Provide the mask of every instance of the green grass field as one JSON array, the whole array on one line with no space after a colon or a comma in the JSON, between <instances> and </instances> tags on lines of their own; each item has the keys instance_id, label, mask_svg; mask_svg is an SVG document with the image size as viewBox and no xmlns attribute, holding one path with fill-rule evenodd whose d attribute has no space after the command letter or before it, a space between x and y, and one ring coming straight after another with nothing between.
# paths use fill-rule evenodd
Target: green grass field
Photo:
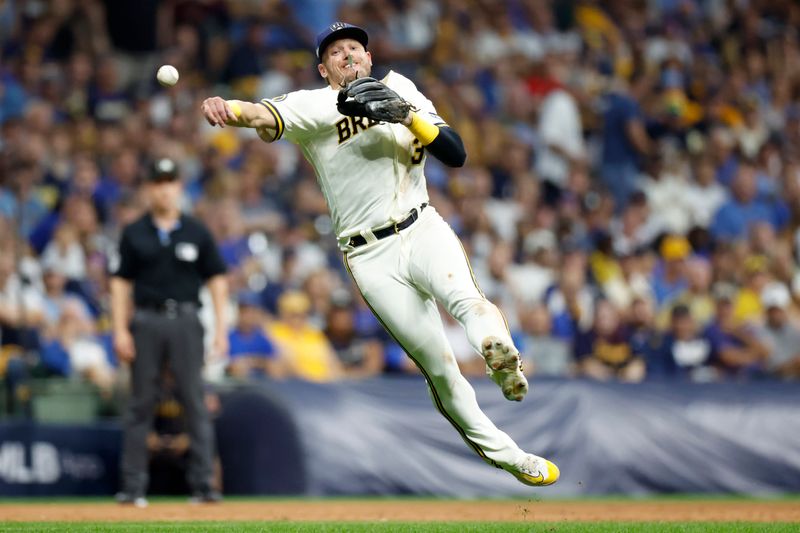
<instances>
[{"instance_id":1,"label":"green grass field","mask_svg":"<svg viewBox=\"0 0 800 533\"><path fill-rule=\"evenodd\" d=\"M426 498L230 498L222 505L190 506L184 498L152 498L148 509L117 506L108 498L44 498L6 499L0 502L0 532L73 533L187 533L191 532L294 533L326 532L385 533L446 533L479 532L501 533L658 532L674 533L729 532L800 532L800 498L796 495L762 498L739 496L672 495L653 498L600 497L563 500L524 499L516 500L443 500Z\"/></svg>"},{"instance_id":2,"label":"green grass field","mask_svg":"<svg viewBox=\"0 0 800 533\"><path fill-rule=\"evenodd\" d=\"M685 533L718 532L733 533L766 532L797 532L800 528L799 524L774 524L731 522L683 523L650 522L632 523L607 522L599 523L554 523L524 524L504 522L451 523L397 522L390 523L368 522L317 522L297 523L275 522L206 522L156 523L150 522L104 523L47 522L18 524L8 523L0 524L0 532L75 533L137 533L141 532L168 533L213 532L270 533L352 532L357 533L455 533L478 532L501 533L577 533L581 532L616 533L634 533L655 531L667 533Z\"/></svg>"}]
</instances>

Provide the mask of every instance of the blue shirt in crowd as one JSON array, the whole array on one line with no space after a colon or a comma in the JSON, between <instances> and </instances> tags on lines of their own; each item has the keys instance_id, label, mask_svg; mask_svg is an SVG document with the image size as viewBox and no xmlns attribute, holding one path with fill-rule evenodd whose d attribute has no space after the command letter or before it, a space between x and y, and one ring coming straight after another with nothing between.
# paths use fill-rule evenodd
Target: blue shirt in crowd
<instances>
[{"instance_id":1,"label":"blue shirt in crowd","mask_svg":"<svg viewBox=\"0 0 800 533\"><path fill-rule=\"evenodd\" d=\"M714 238L729 241L747 238L750 227L754 224L760 222L765 222L771 225L776 230L781 228L786 222L779 206L772 205L762 200L754 200L746 204L741 203L735 199L731 199L722 205L713 218L710 229Z\"/></svg>"},{"instance_id":2,"label":"blue shirt in crowd","mask_svg":"<svg viewBox=\"0 0 800 533\"><path fill-rule=\"evenodd\" d=\"M267 358L268 359L275 358L277 354L274 346L261 330L257 330L250 332L245 332L235 329L229 333L229 354L231 359L246 356Z\"/></svg>"},{"instance_id":3,"label":"blue shirt in crowd","mask_svg":"<svg viewBox=\"0 0 800 533\"><path fill-rule=\"evenodd\" d=\"M602 163L606 165L638 165L638 152L629 139L627 133L627 125L631 120L641 119L642 115L639 105L635 100L624 94L612 93L606 97L606 109L604 113Z\"/></svg>"}]
</instances>

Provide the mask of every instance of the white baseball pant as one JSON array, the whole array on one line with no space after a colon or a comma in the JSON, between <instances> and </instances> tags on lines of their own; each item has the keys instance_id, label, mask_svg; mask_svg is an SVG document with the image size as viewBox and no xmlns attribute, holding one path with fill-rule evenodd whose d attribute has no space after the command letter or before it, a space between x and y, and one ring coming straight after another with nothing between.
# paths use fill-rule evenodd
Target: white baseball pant
<instances>
[{"instance_id":1,"label":"white baseball pant","mask_svg":"<svg viewBox=\"0 0 800 533\"><path fill-rule=\"evenodd\" d=\"M470 344L480 354L483 338L494 336L512 342L505 321L497 307L486 299L478 287L462 245L453 231L432 206L427 206L414 224L399 233L380 240L368 239L368 243L345 253L344 260L362 295L379 320L417 365L426 378L434 404L467 443L487 462L495 466L518 464L526 455L508 435L497 428L481 410L477 402L474 390L460 372L452 349L447 341L436 301L440 302L445 308L465 329Z\"/></svg>"}]
</instances>

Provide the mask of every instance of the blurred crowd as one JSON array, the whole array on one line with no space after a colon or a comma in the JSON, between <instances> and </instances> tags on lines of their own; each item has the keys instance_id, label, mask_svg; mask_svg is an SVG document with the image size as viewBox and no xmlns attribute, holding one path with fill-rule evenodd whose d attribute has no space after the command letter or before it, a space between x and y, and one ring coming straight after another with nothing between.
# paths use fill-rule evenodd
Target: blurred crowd
<instances>
[{"instance_id":1,"label":"blurred crowd","mask_svg":"<svg viewBox=\"0 0 800 533\"><path fill-rule=\"evenodd\" d=\"M800 4L790 0L162 0L0 0L0 369L10 381L23 374L83 376L102 388L112 388L118 368L108 340L108 270L115 260L118 232L143 211L140 185L148 162L165 155L180 162L187 209L210 225L228 266L232 291L229 359L209 363L209 377L328 380L415 371L361 300L342 265L325 204L311 168L291 143L264 144L252 130L209 128L199 112L200 102L210 95L253 100L320 85L313 48L314 34L335 19L367 28L377 77L392 69L409 76L464 139L469 159L463 168L449 169L429 157L426 166L431 202L462 238L481 288L504 312L529 374L629 381L656 379L706 381L800 378L800 101ZM448 336L466 375L483 375L484 364L467 343L460 325L443 315ZM158 87L153 73L161 63L175 65L182 76L175 88Z\"/></svg>"}]
</instances>

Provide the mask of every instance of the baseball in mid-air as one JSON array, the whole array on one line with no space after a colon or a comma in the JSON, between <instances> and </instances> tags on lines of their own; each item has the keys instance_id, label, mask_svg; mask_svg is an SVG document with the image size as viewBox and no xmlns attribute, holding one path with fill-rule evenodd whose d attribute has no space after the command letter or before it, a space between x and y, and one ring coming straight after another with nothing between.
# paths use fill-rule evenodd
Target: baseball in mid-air
<instances>
[{"instance_id":1,"label":"baseball in mid-air","mask_svg":"<svg viewBox=\"0 0 800 533\"><path fill-rule=\"evenodd\" d=\"M179 74L177 70L174 66L170 65L162 65L157 72L157 79L161 85L167 87L172 86L176 84L179 78Z\"/></svg>"}]
</instances>

